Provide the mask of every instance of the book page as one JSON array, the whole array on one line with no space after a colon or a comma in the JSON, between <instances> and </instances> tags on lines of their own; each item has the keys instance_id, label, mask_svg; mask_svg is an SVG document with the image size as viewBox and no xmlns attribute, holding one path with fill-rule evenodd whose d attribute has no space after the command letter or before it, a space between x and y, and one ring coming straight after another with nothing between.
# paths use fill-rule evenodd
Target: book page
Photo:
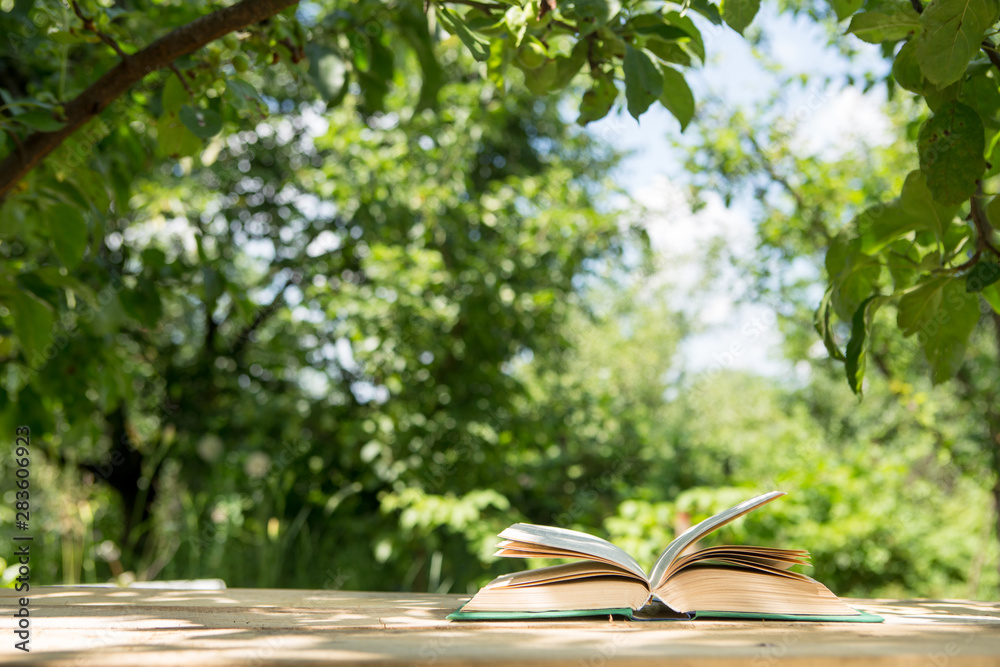
<instances>
[{"instance_id":1,"label":"book page","mask_svg":"<svg viewBox=\"0 0 1000 667\"><path fill-rule=\"evenodd\" d=\"M643 581L647 580L645 572L631 556L618 547L603 539L580 532L567 529L523 523L516 523L500 533L498 537L519 542L533 544L574 552L616 564L640 577Z\"/></svg>"},{"instance_id":2,"label":"book page","mask_svg":"<svg viewBox=\"0 0 1000 667\"><path fill-rule=\"evenodd\" d=\"M752 498L713 516L691 527L675 539L664 551L658 559L649 578L651 587L655 589L662 586L664 577L670 567L676 559L685 549L713 531L767 503L786 494L780 491L773 491L768 493Z\"/></svg>"}]
</instances>

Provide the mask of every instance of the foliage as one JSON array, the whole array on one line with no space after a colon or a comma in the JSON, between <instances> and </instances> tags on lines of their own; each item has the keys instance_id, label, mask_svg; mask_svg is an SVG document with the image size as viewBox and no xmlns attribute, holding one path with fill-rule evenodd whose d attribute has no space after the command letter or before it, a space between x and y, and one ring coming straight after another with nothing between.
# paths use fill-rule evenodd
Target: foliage
<instances>
[{"instance_id":1,"label":"foliage","mask_svg":"<svg viewBox=\"0 0 1000 667\"><path fill-rule=\"evenodd\" d=\"M733 527L730 539L801 544L814 550L818 574L842 593L977 595L996 586L994 531L984 521L984 485L996 482L997 453L980 445L1000 433L995 381L996 348L977 325L982 310L1000 308L996 240L998 62L990 34L999 12L994 0L830 2L851 37L881 44L893 63L887 89L906 89L928 106L900 103L894 115L906 132L880 149L835 157L797 155L787 126L758 143L752 121L737 116L716 124L708 108L692 171L725 190L755 183L765 204L756 265L759 293L781 297L789 358L811 358L802 315L820 302L817 324L829 355L846 363L852 390L875 384L865 408L848 407L822 361L807 385L784 390L765 380L726 375L671 401L666 381L687 326L645 287L622 278L644 262L644 235L622 223L606 182L617 157L569 124L564 108L584 125L623 107L636 119L659 101L686 128L696 113L684 71L708 58L699 25L747 31L760 5L754 0L673 4L616 0L316 2L281 11L287 3L248 0L222 9L209 2L0 2L0 194L0 374L0 427L31 423L40 452L39 481L55 498L39 505L46 536L39 568L49 582L223 575L229 584L467 591L512 564L488 559L493 533L518 518L605 531L647 557L682 527L765 483L792 489L796 500ZM268 16L207 39L199 17L267 7ZM959 381L930 399L926 379ZM816 290L821 262L828 275L826 295ZM157 57L160 36L178 48ZM873 335L895 325L905 339Z\"/></svg>"}]
</instances>

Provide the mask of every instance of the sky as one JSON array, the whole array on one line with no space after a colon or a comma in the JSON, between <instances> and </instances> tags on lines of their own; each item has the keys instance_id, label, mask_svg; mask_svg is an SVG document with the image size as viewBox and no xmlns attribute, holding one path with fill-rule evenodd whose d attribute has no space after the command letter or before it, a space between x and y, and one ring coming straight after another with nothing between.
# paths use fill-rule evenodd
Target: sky
<instances>
[{"instance_id":1,"label":"sky","mask_svg":"<svg viewBox=\"0 0 1000 667\"><path fill-rule=\"evenodd\" d=\"M719 197L707 196L705 207L693 214L686 196L689 179L684 168L684 154L672 141L685 141L677 122L661 105L654 105L636 121L625 113L612 115L587 127L589 131L629 154L614 176L618 184L651 212L645 222L652 244L670 269L666 279L677 287L674 306L698 322L702 330L687 340L680 354L689 372L740 369L768 375L802 374L804 367L795 368L781 358L780 337L774 312L766 306L736 302L734 290L724 289L745 279L732 267L719 269L725 274L710 283L721 287L705 289L701 280L707 243L723 235L733 247L754 248L754 224L749 206L737 201L727 210ZM783 107L801 123L796 138L801 148L810 151L835 151L855 137L877 144L889 126L880 106L885 97L880 86L864 96L857 87L826 90L820 84L826 76L841 80L846 73L860 74L864 66L884 72L877 49L849 37L860 47L865 65L851 64L833 48L826 47L829 38L824 28L803 17L780 15L767 3L754 23L766 34L768 56L787 74L804 74L809 78L806 86L782 88ZM700 21L709 61L704 68L684 72L697 100L718 97L727 108L748 108L770 96L778 87L778 81L744 38L728 28ZM698 123L697 115L687 133Z\"/></svg>"}]
</instances>

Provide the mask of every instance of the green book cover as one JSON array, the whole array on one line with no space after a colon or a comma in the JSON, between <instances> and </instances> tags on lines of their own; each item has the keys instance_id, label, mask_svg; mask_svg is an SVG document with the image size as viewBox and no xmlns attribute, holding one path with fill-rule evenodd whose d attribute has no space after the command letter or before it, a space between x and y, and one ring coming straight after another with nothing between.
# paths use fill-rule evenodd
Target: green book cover
<instances>
[{"instance_id":1,"label":"green book cover","mask_svg":"<svg viewBox=\"0 0 1000 667\"><path fill-rule=\"evenodd\" d=\"M656 611L655 615L644 615L629 608L612 608L589 610L522 612L513 611L465 612L460 608L447 617L448 620L459 621L548 620L546 619L601 617L613 616L630 620L643 621L712 620L746 620L816 622L835 622L880 623L884 621L882 617L859 610L859 615L796 615L751 613L716 611L699 611L688 614Z\"/></svg>"}]
</instances>

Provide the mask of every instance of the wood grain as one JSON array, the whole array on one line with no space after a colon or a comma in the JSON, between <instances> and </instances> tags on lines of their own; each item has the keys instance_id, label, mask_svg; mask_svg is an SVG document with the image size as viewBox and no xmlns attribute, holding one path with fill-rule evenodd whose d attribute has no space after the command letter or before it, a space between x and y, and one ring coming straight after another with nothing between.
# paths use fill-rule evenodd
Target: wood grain
<instances>
[{"instance_id":1,"label":"wood grain","mask_svg":"<svg viewBox=\"0 0 1000 667\"><path fill-rule=\"evenodd\" d=\"M951 600L850 600L852 605L886 617L885 624L741 622L672 622L582 621L455 623L444 618L467 598L460 596L308 590L235 589L208 591L67 587L42 587L31 590L32 653L13 650L12 616L17 596L11 589L0 592L0 613L4 617L0 664L94 667L140 666L318 665L322 664L445 665L529 664L587 666L660 664L666 659L676 666L730 666L815 665L821 667L850 664L934 667L1000 666L1000 603Z\"/></svg>"}]
</instances>

